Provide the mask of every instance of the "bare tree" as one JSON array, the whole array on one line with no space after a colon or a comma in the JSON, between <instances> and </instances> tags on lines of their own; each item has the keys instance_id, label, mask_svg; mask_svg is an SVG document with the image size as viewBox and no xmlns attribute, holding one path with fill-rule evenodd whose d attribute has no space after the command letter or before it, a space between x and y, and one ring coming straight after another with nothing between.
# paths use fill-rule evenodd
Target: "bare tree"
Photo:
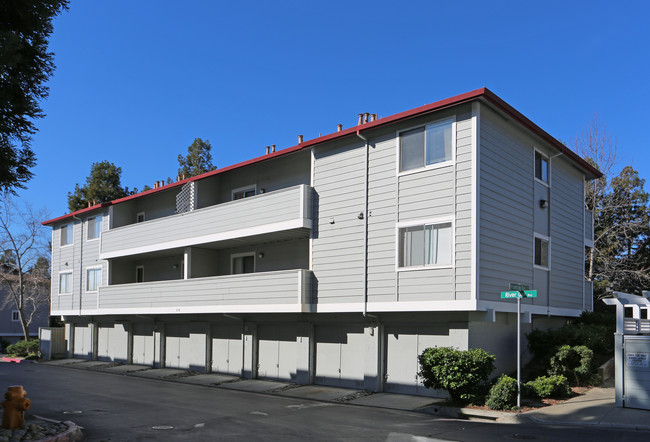
<instances>
[{"instance_id":1,"label":"bare tree","mask_svg":"<svg viewBox=\"0 0 650 442\"><path fill-rule=\"evenodd\" d=\"M22 327L25 341L29 339L29 327L39 310L45 305L49 305L50 297L50 282L49 271L47 230L40 224L40 220L47 218L43 210L36 212L27 204L20 206L10 197L6 195L0 203L0 289L7 294L0 303L0 308L4 309L10 305L17 310Z\"/></svg>"},{"instance_id":2,"label":"bare tree","mask_svg":"<svg viewBox=\"0 0 650 442\"><path fill-rule=\"evenodd\" d=\"M599 121L596 114L584 131L576 136L574 151L603 173L603 177L586 182L585 201L586 208L592 212L595 225L594 238L594 246L588 252L586 258L586 275L588 280L593 281L596 268L595 264L598 259L606 256L600 246L606 237L611 234L611 226L605 226L599 221L607 210L607 196L612 188L610 184L614 166L617 161L617 140L612 138L605 125Z\"/></svg>"}]
</instances>

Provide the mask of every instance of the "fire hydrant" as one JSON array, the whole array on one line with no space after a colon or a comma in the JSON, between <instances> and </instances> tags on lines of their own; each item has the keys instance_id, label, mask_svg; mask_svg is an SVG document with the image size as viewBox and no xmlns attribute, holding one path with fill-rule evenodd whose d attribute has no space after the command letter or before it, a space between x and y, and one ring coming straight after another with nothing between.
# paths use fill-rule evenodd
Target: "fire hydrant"
<instances>
[{"instance_id":1,"label":"fire hydrant","mask_svg":"<svg viewBox=\"0 0 650 442\"><path fill-rule=\"evenodd\" d=\"M2 427L5 429L12 429L10 430L21 428L24 426L24 412L29 409L31 405L31 401L25 397L27 393L22 386L10 386L4 396L6 400L1 403L4 409L4 412L2 422Z\"/></svg>"}]
</instances>

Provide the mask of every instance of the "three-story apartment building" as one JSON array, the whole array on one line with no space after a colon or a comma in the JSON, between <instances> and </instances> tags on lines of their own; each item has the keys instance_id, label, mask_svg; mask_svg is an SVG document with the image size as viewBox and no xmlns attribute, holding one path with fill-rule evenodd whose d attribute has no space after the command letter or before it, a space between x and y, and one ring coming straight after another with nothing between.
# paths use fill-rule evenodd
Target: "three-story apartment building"
<instances>
[{"instance_id":1,"label":"three-story apartment building","mask_svg":"<svg viewBox=\"0 0 650 442\"><path fill-rule=\"evenodd\" d=\"M429 346L481 347L496 354L499 370L512 370L516 356L516 302L499 297L513 283L526 284L539 295L522 301L524 333L532 327L549 327L592 307L592 289L583 276L585 247L593 241L592 217L584 208L585 181L600 176L599 172L486 88L387 117L376 119L244 162L43 222L52 227L52 315L63 315L70 356L292 381L417 394L437 394L424 389L418 377L417 356Z\"/></svg>"}]
</instances>

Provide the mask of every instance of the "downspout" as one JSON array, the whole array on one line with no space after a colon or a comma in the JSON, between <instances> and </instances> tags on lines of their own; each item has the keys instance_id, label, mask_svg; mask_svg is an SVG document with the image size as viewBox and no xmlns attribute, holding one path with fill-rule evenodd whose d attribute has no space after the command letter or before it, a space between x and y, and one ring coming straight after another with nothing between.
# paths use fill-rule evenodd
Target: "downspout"
<instances>
[{"instance_id":1,"label":"downspout","mask_svg":"<svg viewBox=\"0 0 650 442\"><path fill-rule=\"evenodd\" d=\"M79 316L83 315L82 314L82 297L83 275L83 220L79 218L75 215L72 215L72 218L78 220L80 223L80 230L81 228L80 237L80 267L79 272L80 276L79 305ZM74 242L74 230L73 232L73 244ZM74 246L73 248L73 254L74 252ZM73 262L74 265L74 259Z\"/></svg>"},{"instance_id":2,"label":"downspout","mask_svg":"<svg viewBox=\"0 0 650 442\"><path fill-rule=\"evenodd\" d=\"M363 286L363 315L364 317L368 316L367 310L368 294L367 280L368 270L368 186L369 164L369 140L361 134L359 130L357 130L356 135L360 138L365 141L365 164L364 169L365 173L364 180L364 208L363 212L364 224L364 245L363 249L364 263Z\"/></svg>"}]
</instances>

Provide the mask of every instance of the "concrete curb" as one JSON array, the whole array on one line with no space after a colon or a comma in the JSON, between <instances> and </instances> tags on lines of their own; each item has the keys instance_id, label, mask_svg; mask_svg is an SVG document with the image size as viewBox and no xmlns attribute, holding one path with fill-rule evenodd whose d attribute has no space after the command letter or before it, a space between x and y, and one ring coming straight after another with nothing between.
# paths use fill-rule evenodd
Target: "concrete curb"
<instances>
[{"instance_id":1,"label":"concrete curb","mask_svg":"<svg viewBox=\"0 0 650 442\"><path fill-rule=\"evenodd\" d=\"M82 432L82 428L73 422L69 421L59 421L42 417L40 416L34 415L34 417L40 420L52 423L61 423L65 424L69 428L64 432L59 434L36 442L67 442L78 441L82 440L83 436Z\"/></svg>"}]
</instances>

